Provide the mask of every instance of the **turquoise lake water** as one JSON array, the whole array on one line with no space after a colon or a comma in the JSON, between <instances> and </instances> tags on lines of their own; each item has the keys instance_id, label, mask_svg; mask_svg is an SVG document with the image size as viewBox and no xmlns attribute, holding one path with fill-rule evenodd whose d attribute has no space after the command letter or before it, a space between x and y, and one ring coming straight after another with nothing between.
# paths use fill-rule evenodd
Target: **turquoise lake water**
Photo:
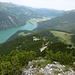
<instances>
[{"instance_id":1,"label":"turquoise lake water","mask_svg":"<svg viewBox=\"0 0 75 75\"><path fill-rule=\"evenodd\" d=\"M26 25L16 28L9 29L5 30L0 30L0 43L3 43L4 42L15 33L20 30L32 30L36 28L37 26L37 24L26 24Z\"/></svg>"}]
</instances>

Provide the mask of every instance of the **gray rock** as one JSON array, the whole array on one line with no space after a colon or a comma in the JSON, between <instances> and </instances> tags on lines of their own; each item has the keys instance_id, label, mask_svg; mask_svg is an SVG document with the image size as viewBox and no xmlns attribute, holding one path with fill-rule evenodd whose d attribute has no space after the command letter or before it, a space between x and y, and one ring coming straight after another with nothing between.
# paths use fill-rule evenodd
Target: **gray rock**
<instances>
[{"instance_id":1,"label":"gray rock","mask_svg":"<svg viewBox=\"0 0 75 75\"><path fill-rule=\"evenodd\" d=\"M30 67L29 69L23 69L22 71L22 75L41 75L39 74L48 75L75 75L75 71L71 68L68 68L66 71L66 66L62 65L58 62L55 62L55 61L51 64L47 64L44 68L40 68L40 70L38 67L36 68L31 67L33 68ZM31 66L33 65L32 62L29 62L28 65Z\"/></svg>"}]
</instances>

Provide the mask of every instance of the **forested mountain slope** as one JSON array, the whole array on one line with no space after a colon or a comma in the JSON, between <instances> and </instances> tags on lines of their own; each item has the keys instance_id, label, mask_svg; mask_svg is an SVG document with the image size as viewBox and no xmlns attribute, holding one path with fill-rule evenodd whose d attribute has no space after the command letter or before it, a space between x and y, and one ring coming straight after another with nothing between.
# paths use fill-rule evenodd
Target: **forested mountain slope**
<instances>
[{"instance_id":1,"label":"forested mountain slope","mask_svg":"<svg viewBox=\"0 0 75 75\"><path fill-rule=\"evenodd\" d=\"M50 29L62 30L63 31L75 33L75 10L71 10L73 11L67 11L59 16L50 20L41 22L38 23L38 27L37 30L41 30Z\"/></svg>"},{"instance_id":2,"label":"forested mountain slope","mask_svg":"<svg viewBox=\"0 0 75 75\"><path fill-rule=\"evenodd\" d=\"M38 52L37 53L41 50L40 49L44 47L45 48L49 47L47 48L51 49L55 51L62 50L62 49L64 46L67 50L69 48L70 49L74 48L75 44L74 40L73 42L74 38L75 35L73 34L68 33L59 31L49 30L45 30L47 31L43 31L35 34L32 34L26 35L31 32L24 31L26 32L22 31L18 32L15 36L14 38L14 35L12 40L12 38L8 39L12 41L8 41L0 45L0 53L3 54L9 53L10 51L18 49L19 50L24 50L29 51L30 50ZM63 51L66 51L64 48Z\"/></svg>"},{"instance_id":3,"label":"forested mountain slope","mask_svg":"<svg viewBox=\"0 0 75 75\"><path fill-rule=\"evenodd\" d=\"M39 11L43 13L41 14L40 15L38 10L33 8L31 9L28 7L17 5L10 3L4 3L0 2L0 30L9 28L16 27L23 25L25 25L27 20L34 18L38 18L49 17L54 17L62 13L64 11L60 11L56 10L54 11L54 15L50 14L53 12L51 11L50 13L50 10L47 10L47 13L44 15L43 9L39 9L41 10ZM45 10L46 10L46 9L45 8ZM36 13L36 11L37 11L37 12ZM56 11L56 12L55 13L55 11Z\"/></svg>"}]
</instances>

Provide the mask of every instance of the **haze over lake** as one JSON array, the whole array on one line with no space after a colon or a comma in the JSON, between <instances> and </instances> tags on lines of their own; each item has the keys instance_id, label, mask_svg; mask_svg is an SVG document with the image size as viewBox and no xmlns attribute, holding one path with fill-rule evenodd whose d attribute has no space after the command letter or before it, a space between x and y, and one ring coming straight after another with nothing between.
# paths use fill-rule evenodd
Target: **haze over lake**
<instances>
[{"instance_id":1,"label":"haze over lake","mask_svg":"<svg viewBox=\"0 0 75 75\"><path fill-rule=\"evenodd\" d=\"M28 31L35 29L37 26L37 24L32 24L34 25L30 24L26 24L26 25L16 28L9 29L5 30L0 30L0 43L3 43L4 42L15 33L20 30L30 30Z\"/></svg>"}]
</instances>

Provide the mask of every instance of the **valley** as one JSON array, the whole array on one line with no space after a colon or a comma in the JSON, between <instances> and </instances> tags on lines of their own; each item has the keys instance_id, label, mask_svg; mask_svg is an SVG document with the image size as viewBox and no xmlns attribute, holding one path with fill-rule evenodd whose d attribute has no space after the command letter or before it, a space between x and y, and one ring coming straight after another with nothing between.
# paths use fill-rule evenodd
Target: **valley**
<instances>
[{"instance_id":1,"label":"valley","mask_svg":"<svg viewBox=\"0 0 75 75\"><path fill-rule=\"evenodd\" d=\"M4 30L0 30L0 35L1 35L0 39L0 43L3 43L8 39L14 34L18 31L21 30L30 30L28 31L35 29L37 26L37 24L32 24L34 25L30 24L26 24L26 25L20 27L9 29Z\"/></svg>"},{"instance_id":2,"label":"valley","mask_svg":"<svg viewBox=\"0 0 75 75\"><path fill-rule=\"evenodd\" d=\"M41 18L36 18L38 19L35 18L31 19L26 22L27 24L30 23L32 24L37 23L42 21L46 21L51 19L53 17L45 17Z\"/></svg>"},{"instance_id":3,"label":"valley","mask_svg":"<svg viewBox=\"0 0 75 75\"><path fill-rule=\"evenodd\" d=\"M20 5L14 4L10 2L9 3L5 2L0 2L0 75L75 75L75 9L66 11L67 10L59 10L48 8L35 8L27 6Z\"/></svg>"},{"instance_id":4,"label":"valley","mask_svg":"<svg viewBox=\"0 0 75 75\"><path fill-rule=\"evenodd\" d=\"M26 24L27 21L34 18L37 19L37 18L50 17L55 17L61 14L63 11L56 10L44 9L37 9L24 6L20 6L12 3L4 3L0 2L0 8L1 6L0 11L0 30L8 29L21 26Z\"/></svg>"},{"instance_id":5,"label":"valley","mask_svg":"<svg viewBox=\"0 0 75 75\"><path fill-rule=\"evenodd\" d=\"M47 18L43 17L45 18L40 18L34 19L36 18L28 20L25 25L23 25L19 27L8 29L4 30L0 30L0 35L1 35L0 39L0 43L4 43L5 42L13 35L17 32L21 30L26 30L31 31L35 29L36 27L37 29L37 23L43 21L45 21L51 18Z\"/></svg>"},{"instance_id":6,"label":"valley","mask_svg":"<svg viewBox=\"0 0 75 75\"><path fill-rule=\"evenodd\" d=\"M58 15L59 15L64 11L54 10L46 9L48 10L44 9L37 9L24 6L19 6L12 3L4 3L0 2L0 8L1 6L0 15L0 35L1 35L0 39L0 43L2 43L6 42L6 40L10 38L13 34L20 30L29 30L29 31L34 29L38 26L37 25L36 23L41 21L45 21L57 16ZM48 14L44 13L44 11L47 11ZM54 13L53 15L51 14ZM49 13L50 12L52 13Z\"/></svg>"}]
</instances>

